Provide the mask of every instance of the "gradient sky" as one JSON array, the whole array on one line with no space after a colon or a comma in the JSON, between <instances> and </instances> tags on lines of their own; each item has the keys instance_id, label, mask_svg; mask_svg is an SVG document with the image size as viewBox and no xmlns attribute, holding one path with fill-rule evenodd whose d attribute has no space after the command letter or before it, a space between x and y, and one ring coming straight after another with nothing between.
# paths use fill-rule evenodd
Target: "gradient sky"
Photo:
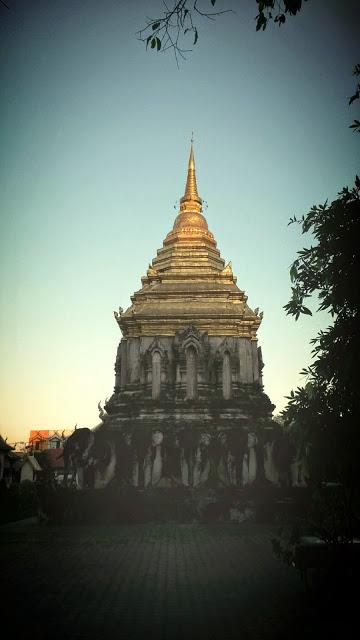
<instances>
[{"instance_id":1,"label":"gradient sky","mask_svg":"<svg viewBox=\"0 0 360 640\"><path fill-rule=\"evenodd\" d=\"M231 260L240 288L247 292L249 305L264 311L264 319L258 335L263 352L265 389L279 412L286 403L284 396L302 381L299 371L310 362L309 340L328 320L323 314L295 321L282 310L290 295L289 267L298 249L308 242L294 226L286 226L291 215L306 213L313 204L333 199L342 186L352 183L358 168L359 138L348 126L357 115L357 102L350 108L347 100L354 90L353 65L360 60L358 32L360 13L357 2L309 0L298 17L291 19L280 29L272 25L264 32L255 32L256 1L218 0L218 6L237 8L238 13L199 23L199 42L178 70L172 55L147 52L135 34L149 16L161 13L161 1L88 0L28 1L9 0L10 11L0 8L1 172L0 208L1 326L0 432L10 442L27 439L30 429L93 426L99 422L97 403L113 393L115 355L120 335L112 310L130 305L130 297L173 223L176 211L173 207L184 191L190 136L193 128L199 192L208 205L205 215L225 261Z\"/></svg>"}]
</instances>

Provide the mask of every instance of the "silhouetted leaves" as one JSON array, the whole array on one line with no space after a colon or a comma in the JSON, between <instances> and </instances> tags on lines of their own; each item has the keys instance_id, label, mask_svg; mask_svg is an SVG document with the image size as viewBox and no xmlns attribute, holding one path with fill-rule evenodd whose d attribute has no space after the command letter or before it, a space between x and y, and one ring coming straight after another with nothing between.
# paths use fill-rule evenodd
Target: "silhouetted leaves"
<instances>
[{"instance_id":1,"label":"silhouetted leaves","mask_svg":"<svg viewBox=\"0 0 360 640\"><path fill-rule=\"evenodd\" d=\"M355 119L351 125L348 126L356 131L360 132L360 121Z\"/></svg>"},{"instance_id":2,"label":"silhouetted leaves","mask_svg":"<svg viewBox=\"0 0 360 640\"><path fill-rule=\"evenodd\" d=\"M360 98L360 83L358 83L355 90L354 94L349 98L349 105L353 104L352 103ZM349 127L354 129L354 131L360 132L360 121L356 119L355 118L353 122ZM360 76L360 64L356 64L353 69L353 73L356 77Z\"/></svg>"},{"instance_id":3,"label":"silhouetted leaves","mask_svg":"<svg viewBox=\"0 0 360 640\"><path fill-rule=\"evenodd\" d=\"M269 21L272 21L280 26L286 22L286 13L293 16L297 14L302 9L302 0L256 0L259 12L255 19L256 21L256 31L265 30Z\"/></svg>"},{"instance_id":4,"label":"silhouetted leaves","mask_svg":"<svg viewBox=\"0 0 360 640\"><path fill-rule=\"evenodd\" d=\"M138 38L148 46L151 42L151 49L165 51L172 48L178 63L178 56L185 58L184 54L190 50L182 44L189 32L194 34L193 47L197 44L199 37L199 32L197 24L197 20L205 18L213 20L225 13L229 13L233 10L227 8L209 11L203 5L200 9L196 0L174 0L164 5L165 9L161 15L155 18L149 18L145 26L137 32ZM269 21L276 23L280 26L286 22L286 14L293 16L300 12L304 0L255 0L258 12L255 18L257 31L266 29ZM220 3L216 0L208 0L213 9L217 9ZM154 34L160 41L160 46L157 40L153 41Z\"/></svg>"},{"instance_id":5,"label":"silhouetted leaves","mask_svg":"<svg viewBox=\"0 0 360 640\"><path fill-rule=\"evenodd\" d=\"M357 379L360 359L360 289L359 284L360 262L360 179L356 175L354 188L344 187L334 202L313 206L307 214L299 219L294 216L290 222L299 224L304 234L310 233L314 241L312 246L300 250L290 269L292 298L284 307L288 315L292 315L297 319L302 315L311 315L311 311L304 304L304 300L316 294L319 301L319 310L327 310L334 321L327 329L321 331L311 340L314 362L301 372L306 381L303 387L299 387L287 397L288 403L282 415L286 429L290 430L299 450L307 460L313 477L322 480L334 479L349 485L359 483L358 462L360 455L360 432L358 422L360 410L360 393Z\"/></svg>"}]
</instances>

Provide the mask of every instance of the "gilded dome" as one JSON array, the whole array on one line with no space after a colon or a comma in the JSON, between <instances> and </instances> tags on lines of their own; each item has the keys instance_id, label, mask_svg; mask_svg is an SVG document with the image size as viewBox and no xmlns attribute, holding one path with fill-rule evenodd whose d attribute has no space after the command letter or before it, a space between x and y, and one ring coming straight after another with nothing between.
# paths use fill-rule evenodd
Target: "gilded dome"
<instances>
[{"instance_id":1,"label":"gilded dome","mask_svg":"<svg viewBox=\"0 0 360 640\"><path fill-rule=\"evenodd\" d=\"M179 231L186 228L187 229L192 228L201 230L208 231L208 226L205 218L200 212L192 211L186 211L179 213L174 222L173 231Z\"/></svg>"}]
</instances>

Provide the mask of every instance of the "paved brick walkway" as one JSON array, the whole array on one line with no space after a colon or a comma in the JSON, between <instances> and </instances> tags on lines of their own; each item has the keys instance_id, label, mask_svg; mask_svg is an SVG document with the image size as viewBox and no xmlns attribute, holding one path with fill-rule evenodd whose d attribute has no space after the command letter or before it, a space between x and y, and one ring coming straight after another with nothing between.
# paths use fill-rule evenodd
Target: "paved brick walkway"
<instances>
[{"instance_id":1,"label":"paved brick walkway","mask_svg":"<svg viewBox=\"0 0 360 640\"><path fill-rule=\"evenodd\" d=\"M302 583L295 570L282 565L273 557L270 543L271 529L260 525L246 523L238 525L139 525L115 527L50 527L33 524L0 527L0 572L3 595L1 601L2 618L8 617L12 625L12 634L33 633L32 637L60 638L64 640L90 638L126 638L191 639L204 638L216 640L228 639L255 640L312 637L321 626L325 616L329 624L336 625L330 609L306 597ZM345 637L347 620L341 616L341 636Z\"/></svg>"}]
</instances>

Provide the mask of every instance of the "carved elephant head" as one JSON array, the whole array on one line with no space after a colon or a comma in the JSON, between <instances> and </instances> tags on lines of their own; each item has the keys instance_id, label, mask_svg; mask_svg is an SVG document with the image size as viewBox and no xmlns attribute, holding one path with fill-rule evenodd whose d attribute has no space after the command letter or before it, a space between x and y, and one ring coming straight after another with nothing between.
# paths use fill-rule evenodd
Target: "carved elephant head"
<instances>
[{"instance_id":1,"label":"carved elephant head","mask_svg":"<svg viewBox=\"0 0 360 640\"><path fill-rule=\"evenodd\" d=\"M89 462L91 455L91 450L94 444L95 438L95 433L88 428L81 428L75 430L73 434L65 442L63 455L64 461L64 484L67 484L67 476L70 471L72 474L72 483L75 479L77 473L79 478L83 476L83 472ZM78 484L83 484L83 480L78 480Z\"/></svg>"}]
</instances>

